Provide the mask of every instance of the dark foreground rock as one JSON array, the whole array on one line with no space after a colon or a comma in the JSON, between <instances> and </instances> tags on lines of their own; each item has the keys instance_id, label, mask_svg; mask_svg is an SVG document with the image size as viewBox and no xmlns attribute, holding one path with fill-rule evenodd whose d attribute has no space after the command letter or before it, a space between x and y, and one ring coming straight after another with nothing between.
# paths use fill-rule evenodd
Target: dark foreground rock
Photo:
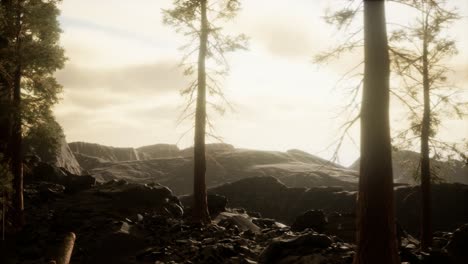
<instances>
[{"instance_id":1,"label":"dark foreground rock","mask_svg":"<svg viewBox=\"0 0 468 264\"><path fill-rule=\"evenodd\" d=\"M147 186L115 181L72 194L67 194L62 185L44 182L28 185L26 196L27 200L28 224L18 238L8 238L7 248L1 248L2 263L38 264L47 263L54 258L56 250L67 232L72 231L78 234L71 262L76 264L84 263L141 264L148 263L171 264L181 263L186 264L238 264L242 263L253 264L257 263L288 264L305 263L328 264L351 264L354 252L354 246L335 236L306 229L300 232L294 232L287 226L273 220L250 215L243 209L227 209L213 218L212 225L206 226L193 225L189 218L179 217L183 212L179 202L168 188L161 186ZM439 241L432 251L424 254L417 252L418 241L406 235L402 239L401 258L411 264L452 263L449 255L445 249L447 242L459 250L451 251L452 257L462 251L465 235L453 237L451 233L438 233L435 240Z\"/></svg>"},{"instance_id":2,"label":"dark foreground rock","mask_svg":"<svg viewBox=\"0 0 468 264\"><path fill-rule=\"evenodd\" d=\"M27 177L25 177L26 181L32 182L35 181L44 181L51 182L62 185L66 187L67 191L71 192L75 192L85 190L90 188L95 185L96 179L89 175L77 175L70 172L64 168L59 167L43 162L39 162L32 170L32 174Z\"/></svg>"},{"instance_id":3,"label":"dark foreground rock","mask_svg":"<svg viewBox=\"0 0 468 264\"><path fill-rule=\"evenodd\" d=\"M349 241L354 241L354 219L356 192L348 191L338 187L294 188L288 187L273 177L253 177L222 185L210 189L209 193L223 195L228 199L230 207L242 207L249 211L259 212L264 217L276 219L287 224L293 224L296 218L310 210L322 210L328 218L328 223L324 230L335 230L340 237L349 237ZM460 203L460 201L468 201L468 185L458 184L433 184L432 189L433 217L434 230L445 231L452 231L464 223L468 222L468 203ZM418 235L420 220L420 189L416 186L399 186L395 188L396 209L398 221L404 229L414 235Z\"/></svg>"},{"instance_id":4,"label":"dark foreground rock","mask_svg":"<svg viewBox=\"0 0 468 264\"><path fill-rule=\"evenodd\" d=\"M302 231L308 228L315 230L319 232L323 232L328 222L327 218L322 210L309 210L303 214L299 215L295 220L291 226L292 231Z\"/></svg>"},{"instance_id":5,"label":"dark foreground rock","mask_svg":"<svg viewBox=\"0 0 468 264\"><path fill-rule=\"evenodd\" d=\"M60 184L46 181L34 181L25 185L26 225L21 233L17 236L8 238L9 243L3 249L0 255L7 259L0 263L46 263L55 256L55 250L66 233L71 232L76 233L77 237L72 263L130 263L136 252L148 246L147 236L149 231L138 224L146 217L153 215L176 219L182 217L183 210L179 201L168 188L158 185L145 185L133 184L122 181L115 181L97 185L85 190L71 193L66 192L66 187Z\"/></svg>"},{"instance_id":6,"label":"dark foreground rock","mask_svg":"<svg viewBox=\"0 0 468 264\"><path fill-rule=\"evenodd\" d=\"M292 236L292 238L276 238L262 253L259 258L259 263L266 264L273 264L316 263L351 263L353 254L351 246L345 243L335 243L334 239L323 234L315 233L308 233L298 236Z\"/></svg>"},{"instance_id":7,"label":"dark foreground rock","mask_svg":"<svg viewBox=\"0 0 468 264\"><path fill-rule=\"evenodd\" d=\"M351 264L355 247L331 230L331 226L337 230L347 230L354 220L353 216L343 213L330 213L318 211L306 211L296 221L297 232L272 218L264 218L264 212L258 213L254 210L225 208L226 197L218 195L211 196L216 212L213 216L211 225L201 226L192 224L181 203L169 188L158 184L143 185L121 181L113 181L72 192L67 192L67 187L61 184L60 177L37 177L42 180L29 181L25 187L26 225L20 235L7 237L7 243L0 247L0 264L40 264L47 263L56 256L56 252L65 234L71 231L76 233L77 237L71 263L154 264L198 263L203 264L275 263L282 264L310 263L319 264ZM400 227L400 256L402 260L411 264L445 263L450 264L466 263L466 225L455 232L436 232L432 251L422 253L418 251L419 242ZM305 196L307 191L298 192L283 185L272 184L271 187L289 194L299 193L304 196L285 196L280 198L298 201L321 197L340 197L338 188L323 188ZM270 196L271 188L266 190L259 188L257 194L250 194L249 185L243 185L244 189L237 194L240 200L245 193L257 198L260 204L271 210L288 210ZM325 215L329 218L324 230L320 231L325 221ZM268 183L271 179L261 178L258 182ZM324 201L311 200L308 202L320 204ZM331 205L339 205L340 201L334 201Z\"/></svg>"},{"instance_id":8,"label":"dark foreground rock","mask_svg":"<svg viewBox=\"0 0 468 264\"><path fill-rule=\"evenodd\" d=\"M221 195L215 194L208 194L207 197L208 207L210 215L214 216L222 212L226 211L226 208L228 201L226 197ZM179 196L179 198L184 207L189 209L190 211L193 204L193 196L191 195L186 195L184 196Z\"/></svg>"},{"instance_id":9,"label":"dark foreground rock","mask_svg":"<svg viewBox=\"0 0 468 264\"><path fill-rule=\"evenodd\" d=\"M459 228L455 231L446 248L454 264L457 264L468 263L468 224L465 224Z\"/></svg>"}]
</instances>

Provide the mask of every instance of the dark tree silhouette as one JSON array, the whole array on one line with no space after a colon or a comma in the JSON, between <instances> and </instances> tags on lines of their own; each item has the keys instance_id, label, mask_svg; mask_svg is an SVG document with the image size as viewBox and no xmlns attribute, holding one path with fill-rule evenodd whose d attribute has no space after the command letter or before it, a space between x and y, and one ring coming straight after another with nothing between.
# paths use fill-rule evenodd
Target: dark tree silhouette
<instances>
[{"instance_id":1,"label":"dark tree silhouette","mask_svg":"<svg viewBox=\"0 0 468 264\"><path fill-rule=\"evenodd\" d=\"M2 0L0 7L0 13L5 15L0 16L0 34L6 38L8 45L0 51L0 69L2 92L2 107L7 110L6 115L1 117L1 126L11 127L11 133L2 134L2 140L7 139L8 143L7 150L3 149L6 159L10 163L11 171L14 177L13 182L14 192L12 202L14 211L15 225L21 228L23 221L24 202L23 197L23 169L22 144L23 134L27 132L28 128L50 117L52 105L56 103L62 87L58 84L53 76L54 72L63 67L65 60L64 51L58 44L61 31L58 21L59 10L57 6L60 1L56 0Z\"/></svg>"},{"instance_id":2,"label":"dark tree silhouette","mask_svg":"<svg viewBox=\"0 0 468 264\"><path fill-rule=\"evenodd\" d=\"M363 91L361 109L361 157L357 212L358 221L357 228L357 249L354 260L354 264L394 264L400 262L398 256L394 214L393 182L389 117L389 81L390 67L386 29L385 8L385 1L364 1L364 50L365 58Z\"/></svg>"}]
</instances>

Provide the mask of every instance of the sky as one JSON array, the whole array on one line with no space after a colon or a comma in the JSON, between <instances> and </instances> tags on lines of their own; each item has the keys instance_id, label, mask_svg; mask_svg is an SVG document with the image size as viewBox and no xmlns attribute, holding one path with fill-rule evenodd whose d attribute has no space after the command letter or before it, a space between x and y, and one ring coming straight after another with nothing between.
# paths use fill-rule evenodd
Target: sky
<instances>
[{"instance_id":1,"label":"sky","mask_svg":"<svg viewBox=\"0 0 468 264\"><path fill-rule=\"evenodd\" d=\"M190 81L177 66L183 54L178 48L186 43L186 39L171 28L162 24L162 9L171 8L171 0L65 0L60 6L62 12L59 19L63 30L61 42L69 59L64 69L55 75L64 88L61 101L54 109L57 119L64 129L68 142L83 141L119 147L136 147L159 143L177 144L181 149L193 144L192 121L178 122L185 100L179 93ZM226 97L234 108L221 116L211 112L210 117L215 128L214 134L227 143L243 148L284 151L290 149L300 149L325 158L330 158L334 151L333 142L341 135L339 130L350 114L342 110L350 98L342 86L336 84L346 70L359 56L344 58L334 63L319 66L313 63L313 56L339 43L340 33L323 21L326 8L337 8L338 0L243 0L242 10L232 23L226 25L226 32L243 33L250 37L248 50L229 54L230 74L222 82ZM465 31L468 25L468 0L455 0L463 18L449 31L457 40L460 53L449 62L455 71L453 80L467 92L468 86L468 38ZM453 119L445 120L439 136L448 141L457 142L468 135L468 121ZM359 157L359 127L355 126L350 132L352 138L345 141L340 152L340 162L348 166ZM407 16L404 9L393 6L387 8L387 19L401 23ZM401 110L398 106L391 110L392 127L396 129L404 123L399 114ZM208 138L208 142L219 142L213 138Z\"/></svg>"}]
</instances>

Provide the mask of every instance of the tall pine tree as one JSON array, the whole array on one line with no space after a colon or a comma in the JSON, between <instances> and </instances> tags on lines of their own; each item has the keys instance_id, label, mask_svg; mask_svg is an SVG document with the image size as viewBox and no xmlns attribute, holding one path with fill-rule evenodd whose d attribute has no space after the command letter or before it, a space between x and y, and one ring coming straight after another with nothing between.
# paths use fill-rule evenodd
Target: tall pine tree
<instances>
[{"instance_id":1,"label":"tall pine tree","mask_svg":"<svg viewBox=\"0 0 468 264\"><path fill-rule=\"evenodd\" d=\"M192 75L196 70L197 76L195 81L180 93L189 97L186 111L191 111L191 106L195 103L195 112L189 112L187 116L195 116L194 157L194 189L193 220L198 223L205 224L211 222L208 210L205 176L206 172L206 162L205 143L207 123L207 93L224 99L224 94L215 76L227 75L228 69L225 53L245 48L246 39L245 35L230 36L223 34L222 27L214 24L221 20L228 20L234 18L240 7L240 0L224 0L220 1L198 0L173 0L174 9L164 10L164 23L175 27L177 31L182 33L190 38L189 43L183 47L188 50L181 64L185 66L185 75ZM213 66L212 70L207 72L207 65L211 61ZM192 61L194 53L199 53L196 62Z\"/></svg>"},{"instance_id":2,"label":"tall pine tree","mask_svg":"<svg viewBox=\"0 0 468 264\"><path fill-rule=\"evenodd\" d=\"M0 50L2 105L6 110L6 116L1 117L1 125L11 131L0 139L7 140L7 148L3 149L9 162L14 179L13 184L14 189L13 204L15 223L18 227L22 226L24 206L23 195L22 140L29 127L50 117L51 108L58 100L58 95L62 89L53 76L54 72L63 67L65 61L64 50L59 46L60 28L58 20L59 11L58 6L59 0L2 0L0 8L0 35L4 36L8 43L7 47Z\"/></svg>"}]
</instances>

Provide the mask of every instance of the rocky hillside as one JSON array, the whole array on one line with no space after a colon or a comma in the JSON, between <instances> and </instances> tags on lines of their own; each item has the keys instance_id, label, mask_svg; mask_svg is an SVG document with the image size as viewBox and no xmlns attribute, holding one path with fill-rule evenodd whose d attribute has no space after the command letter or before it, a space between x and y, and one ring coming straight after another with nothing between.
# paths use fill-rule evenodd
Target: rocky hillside
<instances>
[{"instance_id":1,"label":"rocky hillside","mask_svg":"<svg viewBox=\"0 0 468 264\"><path fill-rule=\"evenodd\" d=\"M353 191L356 187L359 160L349 168L336 164L299 150L290 150L286 152L240 149L228 144L208 144L207 149L207 182L210 187L251 177L264 176L272 176L278 179L289 187L304 187L337 186ZM193 148L179 149L176 145L158 144L136 148L118 148L82 142L69 143L71 149L82 168L86 170L102 182L115 179L121 179L136 183L148 183L157 182L168 186L177 194L183 194L192 192L192 164ZM414 172L418 166L419 157L418 153L407 151L394 152L393 163L396 183L415 184ZM449 162L433 161L433 165L437 168L438 174L444 181L450 183L455 182L468 184L468 167L460 161Z\"/></svg>"},{"instance_id":2,"label":"rocky hillside","mask_svg":"<svg viewBox=\"0 0 468 264\"><path fill-rule=\"evenodd\" d=\"M410 151L398 151L393 153L393 161L394 179L396 183L404 183L413 184L417 183L418 171L420 155L416 152ZM433 170L439 178L443 181L451 183L459 183L468 184L468 165L462 162L463 161L453 160L447 161L431 160ZM360 161L359 158L350 168L354 170L358 170Z\"/></svg>"},{"instance_id":3,"label":"rocky hillside","mask_svg":"<svg viewBox=\"0 0 468 264\"><path fill-rule=\"evenodd\" d=\"M261 176L274 176L289 186L294 187L339 186L348 189L355 189L357 178L356 172L301 151L297 150L292 150L285 152L250 150L246 149L237 149L230 145L224 144L213 144L207 146L207 186L214 186L250 177ZM115 179L121 179L135 183L149 183L156 182L169 187L177 194L191 193L192 187L192 157L193 149L186 149L178 151L173 147L159 145L140 148L131 153L139 153L133 157L146 157L139 160L131 159L124 161L116 161L114 151L120 153L129 150L104 147L88 144L85 149L83 144L72 143L72 149L80 149L81 152L75 152L79 161L97 180L102 182ZM97 156L91 157L94 152Z\"/></svg>"}]
</instances>

